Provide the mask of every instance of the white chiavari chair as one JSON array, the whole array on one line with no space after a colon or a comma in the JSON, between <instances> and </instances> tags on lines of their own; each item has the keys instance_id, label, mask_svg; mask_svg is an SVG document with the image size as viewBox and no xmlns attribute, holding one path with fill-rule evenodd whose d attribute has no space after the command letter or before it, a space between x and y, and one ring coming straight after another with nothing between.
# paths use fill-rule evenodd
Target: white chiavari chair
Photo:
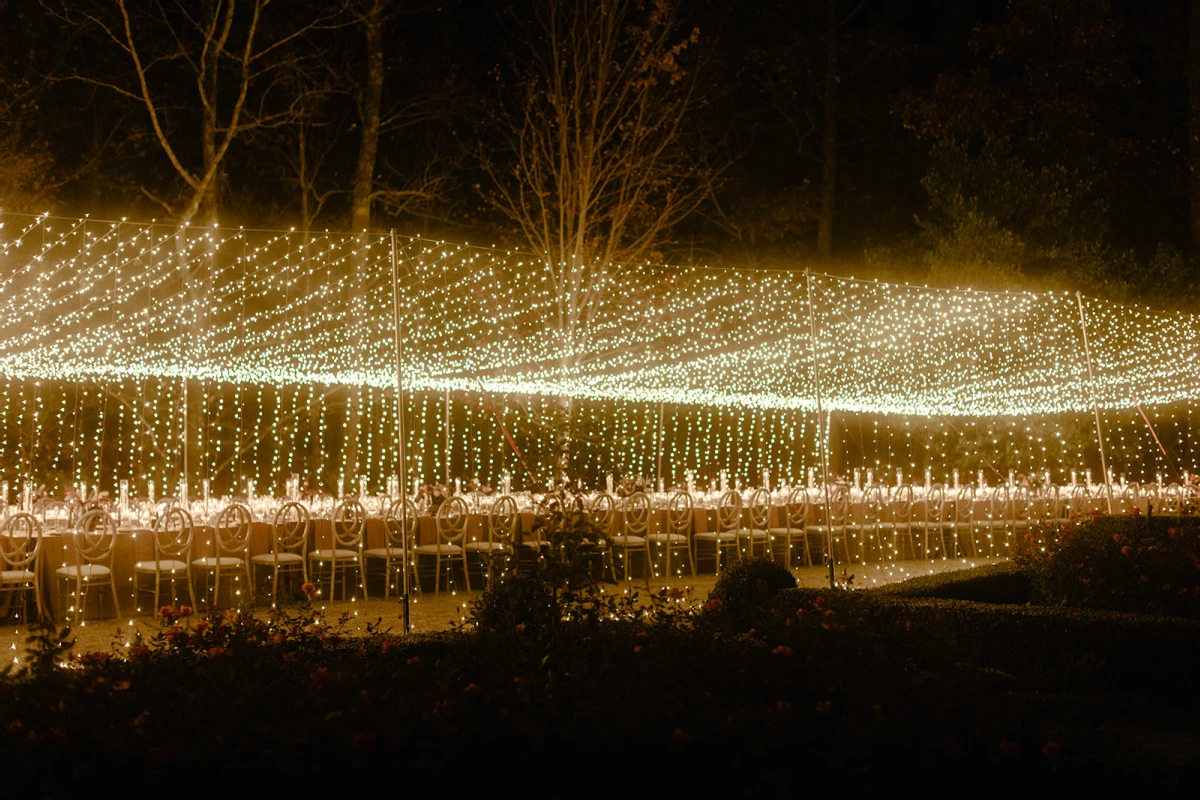
<instances>
[{"instance_id":1,"label":"white chiavari chair","mask_svg":"<svg viewBox=\"0 0 1200 800\"><path fill-rule=\"evenodd\" d=\"M514 543L519 522L518 508L515 499L504 494L495 500L488 512L486 538L465 543L465 548L468 553L475 553L479 561L481 574L490 585L493 581L496 562L507 562L514 557ZM509 570L501 568L501 575Z\"/></svg>"},{"instance_id":2,"label":"white chiavari chair","mask_svg":"<svg viewBox=\"0 0 1200 800\"><path fill-rule=\"evenodd\" d=\"M621 573L624 580L632 581L632 563L630 557L632 553L642 553L644 581L649 585L651 569L650 564L650 553L647 536L650 522L651 508L649 497L643 492L635 492L624 499L621 510L621 532L610 539L614 554L621 561Z\"/></svg>"},{"instance_id":3,"label":"white chiavari chair","mask_svg":"<svg viewBox=\"0 0 1200 800\"><path fill-rule=\"evenodd\" d=\"M695 569L692 561L690 536L693 520L693 499L687 491L676 491L672 497L666 515L666 530L649 533L646 538L653 551L661 552L665 557L664 575L669 578L678 577L677 572L681 573L679 565L672 569L672 557L681 552L687 554L690 575L695 575Z\"/></svg>"},{"instance_id":4,"label":"white chiavari chair","mask_svg":"<svg viewBox=\"0 0 1200 800\"><path fill-rule=\"evenodd\" d=\"M1184 494L1182 488L1179 484L1173 482L1166 485L1159 502L1160 506L1159 514L1164 515L1172 515L1176 516L1181 515L1183 508Z\"/></svg>"},{"instance_id":5,"label":"white chiavari chair","mask_svg":"<svg viewBox=\"0 0 1200 800\"><path fill-rule=\"evenodd\" d=\"M1050 484L1044 487L1040 500L1042 507L1040 517L1042 523L1048 525L1055 525L1066 521L1066 514L1067 506L1063 501L1060 489L1057 485Z\"/></svg>"},{"instance_id":6,"label":"white chiavari chair","mask_svg":"<svg viewBox=\"0 0 1200 800\"><path fill-rule=\"evenodd\" d=\"M251 568L256 580L259 569L269 569L271 573L271 596L272 606L276 605L280 575L300 576L302 584L308 582L307 554L311 527L311 514L307 507L298 502L291 501L283 504L275 511L271 526L271 549L269 553L254 555L251 559Z\"/></svg>"},{"instance_id":7,"label":"white chiavari chair","mask_svg":"<svg viewBox=\"0 0 1200 800\"><path fill-rule=\"evenodd\" d=\"M741 527L742 509L742 499L740 493L730 488L722 496L716 510L716 530L696 532L692 534L693 546L692 558L695 565L700 554L700 543L711 544L714 561L715 572L719 573L722 553L732 556L736 555L738 547L737 529Z\"/></svg>"},{"instance_id":8,"label":"white chiavari chair","mask_svg":"<svg viewBox=\"0 0 1200 800\"><path fill-rule=\"evenodd\" d=\"M155 520L152 531L154 552L154 560L136 562L134 566L135 598L143 593L152 594L155 611L160 607L161 586L164 580L170 583L172 605L178 600L175 588L177 580L186 580L189 600L192 606L196 606L191 566L191 559L194 534L194 524L191 515L181 508L174 507ZM153 576L153 587L143 586L147 581L142 580L143 576Z\"/></svg>"},{"instance_id":9,"label":"white chiavari chair","mask_svg":"<svg viewBox=\"0 0 1200 800\"><path fill-rule=\"evenodd\" d=\"M114 576L114 557L118 534L116 522L105 512L95 509L81 516L73 533L74 564L59 567L55 573L60 588L59 597L62 598L61 586L64 582L74 584L74 604L73 608L76 624L83 617L88 591L93 588L107 588L111 593L116 616L121 617L119 599Z\"/></svg>"},{"instance_id":10,"label":"white chiavari chair","mask_svg":"<svg viewBox=\"0 0 1200 800\"><path fill-rule=\"evenodd\" d=\"M432 556L434 561L434 594L439 593L440 589L443 561L447 567L447 588L454 594L454 564L461 563L467 592L471 591L468 568L463 547L469 515L467 505L461 497L453 496L442 502L435 516L437 539L435 543L415 547L416 563L419 569L421 556Z\"/></svg>"},{"instance_id":11,"label":"white chiavari chair","mask_svg":"<svg viewBox=\"0 0 1200 800\"><path fill-rule=\"evenodd\" d=\"M840 541L845 555L845 563L849 563L852 559L849 542L850 506L850 493L847 487L835 485L828 488L828 496L825 489L816 489L817 495L813 506L817 522L806 527L809 537L816 537L823 540L823 554L829 559L836 560L836 548Z\"/></svg>"},{"instance_id":12,"label":"white chiavari chair","mask_svg":"<svg viewBox=\"0 0 1200 800\"><path fill-rule=\"evenodd\" d=\"M1005 484L1001 484L990 489L987 494L987 507L986 518L982 520L976 520L975 529L983 535L988 557L994 557L1000 542L1006 540L1009 529L1011 510L1011 497L1009 487Z\"/></svg>"},{"instance_id":13,"label":"white chiavari chair","mask_svg":"<svg viewBox=\"0 0 1200 800\"><path fill-rule=\"evenodd\" d=\"M860 561L865 563L874 546L883 556L880 537L885 501L882 487L876 483L864 489L861 502L855 505L846 534L858 549Z\"/></svg>"},{"instance_id":14,"label":"white chiavari chair","mask_svg":"<svg viewBox=\"0 0 1200 800\"><path fill-rule=\"evenodd\" d=\"M1196 485L1190 485L1184 488L1182 501L1183 503L1182 513L1187 515L1194 516L1200 513L1200 486Z\"/></svg>"},{"instance_id":15,"label":"white chiavari chair","mask_svg":"<svg viewBox=\"0 0 1200 800\"><path fill-rule=\"evenodd\" d=\"M749 526L739 525L736 531L739 555L753 557L757 548L761 548L763 557L771 557L769 527L770 529L770 492L765 488L760 487L751 494L749 510Z\"/></svg>"},{"instance_id":16,"label":"white chiavari chair","mask_svg":"<svg viewBox=\"0 0 1200 800\"><path fill-rule=\"evenodd\" d=\"M4 595L3 611L10 611L18 594L22 600L22 614L18 619L23 622L29 620L28 599L33 596L38 619L45 618L45 612L41 584L40 550L42 543L42 524L33 514L18 512L6 517L0 527L0 590Z\"/></svg>"},{"instance_id":17,"label":"white chiavari chair","mask_svg":"<svg viewBox=\"0 0 1200 800\"><path fill-rule=\"evenodd\" d=\"M368 598L365 576L365 561L363 554L366 531L366 511L360 502L351 498L344 498L336 503L330 515L330 533L329 546L311 550L308 555L310 582L319 587L326 579L329 585L328 600L335 600L338 577L341 576L342 600L346 600L348 575L353 572L362 584L364 600Z\"/></svg>"},{"instance_id":18,"label":"white chiavari chair","mask_svg":"<svg viewBox=\"0 0 1200 800\"><path fill-rule=\"evenodd\" d=\"M388 504L383 516L385 533L382 547L365 549L363 553L365 566L369 578L373 562L382 562L385 600L389 599L394 575L403 585L403 575L406 558L412 571L410 575L410 585L419 588L419 581L415 581L415 565L410 554L414 553L417 538L418 512L414 502L407 497L402 501L398 499Z\"/></svg>"},{"instance_id":19,"label":"white chiavari chair","mask_svg":"<svg viewBox=\"0 0 1200 800\"><path fill-rule=\"evenodd\" d=\"M953 504L953 513L950 527L956 558L965 555L964 542L970 542L971 557L976 557L977 553L976 540L976 489L974 485L962 485L955 493Z\"/></svg>"},{"instance_id":20,"label":"white chiavari chair","mask_svg":"<svg viewBox=\"0 0 1200 800\"><path fill-rule=\"evenodd\" d=\"M1011 495L1011 519L1012 533L1014 537L1025 535L1032 523L1032 500L1029 488L1023 485L1019 485L1013 488ZM1011 537L1007 547L1010 553L1013 542Z\"/></svg>"},{"instance_id":21,"label":"white chiavari chair","mask_svg":"<svg viewBox=\"0 0 1200 800\"><path fill-rule=\"evenodd\" d=\"M253 519L251 511L247 505L234 503L222 509L215 520L212 545L213 555L191 559L192 569L202 571L205 575L205 585L207 590L209 575L213 577L213 594L208 600L210 609L220 606L220 589L223 578L240 581L245 578L248 589L252 593L253 585L249 563L249 551L251 527ZM232 590L231 602L233 597L242 597L241 588Z\"/></svg>"},{"instance_id":22,"label":"white chiavari chair","mask_svg":"<svg viewBox=\"0 0 1200 800\"><path fill-rule=\"evenodd\" d=\"M884 521L883 528L891 534L891 550L894 558L903 558L902 540L906 539L913 559L917 558L916 544L912 525L913 521L914 491L911 485L905 484L895 488L890 492L888 500L887 517Z\"/></svg>"},{"instance_id":23,"label":"white chiavari chair","mask_svg":"<svg viewBox=\"0 0 1200 800\"><path fill-rule=\"evenodd\" d=\"M769 527L768 532L772 539L771 550L775 552L775 541L781 539L785 545L786 563L789 569L793 568L793 551L796 540L801 542L804 566L811 566L811 556L808 545L807 530L809 511L809 495L803 487L795 487L790 490L783 512L784 526Z\"/></svg>"},{"instance_id":24,"label":"white chiavari chair","mask_svg":"<svg viewBox=\"0 0 1200 800\"><path fill-rule=\"evenodd\" d=\"M606 538L611 540L617 515L616 503L612 495L602 491L594 497L589 508L589 514L592 522ZM612 557L611 546L606 546L601 555L602 559L601 570L602 574L606 562L612 581L617 582L615 562Z\"/></svg>"},{"instance_id":25,"label":"white chiavari chair","mask_svg":"<svg viewBox=\"0 0 1200 800\"><path fill-rule=\"evenodd\" d=\"M943 561L946 557L947 550L945 538L945 485L939 484L931 484L921 503L914 503L914 510L911 516L910 526L914 539L919 539L926 558L931 561L933 557L933 544L935 540L940 544Z\"/></svg>"}]
</instances>

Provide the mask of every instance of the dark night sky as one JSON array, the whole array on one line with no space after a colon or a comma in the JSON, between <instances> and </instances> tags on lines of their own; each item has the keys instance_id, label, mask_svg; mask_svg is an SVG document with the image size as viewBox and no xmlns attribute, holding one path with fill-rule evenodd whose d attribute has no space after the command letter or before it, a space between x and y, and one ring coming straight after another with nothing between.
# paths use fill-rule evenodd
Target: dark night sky
<instances>
[{"instance_id":1,"label":"dark night sky","mask_svg":"<svg viewBox=\"0 0 1200 800\"><path fill-rule=\"evenodd\" d=\"M677 30L702 32L686 68L700 70L704 106L689 118L689 146L702 141L723 169L711 200L673 229L658 252L663 259L777 267L808 266L938 279L937 258L991 264L998 230L1022 243L1006 282L1065 283L1120 297L1169 296L1175 304L1191 304L1193 252L1188 151L1188 24L1186 4L1090 0L987 2L848 0L699 0L681 5ZM135 89L127 56L78 12L115 22L115 6L106 0L3 3L3 154L14 169L0 187L3 208L164 218L180 207L186 189L153 134L145 107L106 84ZM391 189L434 164L444 180L433 200L397 213L376 203L371 222L455 238L514 239L514 229L481 199L479 166L466 150L476 142L498 147L492 115L497 100L522 74L510 19L525 18L533 0L515 5L457 0L431 5L392 1L385 24L385 111L427 94L437 112L380 136L377 181ZM296 46L309 59L300 79L327 89L310 118L329 150L315 183L328 197L314 226L345 227L360 134L358 94L366 69L363 28L351 18L368 0L355 0L334 28L309 33ZM219 219L280 228L298 224L298 191L284 155L296 143L296 126L284 125L237 137L220 172ZM152 90L161 98L164 124L187 165L198 168L201 154L195 82L163 61ZM832 205L821 206L828 4L837 12L836 170ZM282 16L272 4L265 36L339 6L297 2ZM166 45L163 30L134 16L145 53ZM821 254L816 233L823 214L831 215L832 251ZM165 19L179 11L172 2L144 6L165 9ZM263 106L287 104L281 88Z\"/></svg>"}]
</instances>

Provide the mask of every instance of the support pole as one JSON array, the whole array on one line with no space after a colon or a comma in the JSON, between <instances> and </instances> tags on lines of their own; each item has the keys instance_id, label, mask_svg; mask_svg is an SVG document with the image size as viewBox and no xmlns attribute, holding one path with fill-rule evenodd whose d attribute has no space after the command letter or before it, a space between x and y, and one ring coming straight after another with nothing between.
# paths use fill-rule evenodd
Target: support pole
<instances>
[{"instance_id":1,"label":"support pole","mask_svg":"<svg viewBox=\"0 0 1200 800\"><path fill-rule=\"evenodd\" d=\"M811 272L806 268L806 277L810 330L810 341L812 357L814 386L817 409L817 432L822 473L826 522L828 533L828 562L830 589L835 587L834 560L832 507L827 447L825 440L825 425L823 415L822 396L818 355L818 337L813 300Z\"/></svg>"},{"instance_id":2,"label":"support pole","mask_svg":"<svg viewBox=\"0 0 1200 800\"><path fill-rule=\"evenodd\" d=\"M451 485L451 444L450 421L450 391L448 387L444 394L445 462L445 479L447 488Z\"/></svg>"},{"instance_id":3,"label":"support pole","mask_svg":"<svg viewBox=\"0 0 1200 800\"><path fill-rule=\"evenodd\" d=\"M408 521L407 472L404 417L405 408L403 382L402 339L399 293L399 278L396 251L396 236L393 228L390 232L390 253L392 273L394 340L396 379L396 410L399 469L399 491L401 507L401 524L407 540ZM413 543L405 541L405 552L402 561L402 575L403 585L402 592L403 626L405 634L411 632L409 563L410 557L415 557L415 553L409 553ZM419 536L419 521L415 520L416 525ZM390 574L385 579L390 579Z\"/></svg>"},{"instance_id":4,"label":"support pole","mask_svg":"<svg viewBox=\"0 0 1200 800\"><path fill-rule=\"evenodd\" d=\"M1081 293L1077 291L1076 295L1079 312L1090 387L1091 391L1102 471L1102 480L1106 488L1107 503L1109 515L1113 514L1111 489L1108 485L1109 480L1104 441L1098 404L1098 400L1088 337L1086 320Z\"/></svg>"},{"instance_id":5,"label":"support pole","mask_svg":"<svg viewBox=\"0 0 1200 800\"><path fill-rule=\"evenodd\" d=\"M662 485L662 460L664 429L664 403L660 400L658 412L658 423L656 445L656 485Z\"/></svg>"}]
</instances>

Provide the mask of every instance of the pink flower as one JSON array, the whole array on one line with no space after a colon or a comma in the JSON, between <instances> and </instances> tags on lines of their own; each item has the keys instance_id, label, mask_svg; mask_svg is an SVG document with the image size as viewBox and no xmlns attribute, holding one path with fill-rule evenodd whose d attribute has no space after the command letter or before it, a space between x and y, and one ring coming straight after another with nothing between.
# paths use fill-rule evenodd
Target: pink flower
<instances>
[{"instance_id":1,"label":"pink flower","mask_svg":"<svg viewBox=\"0 0 1200 800\"><path fill-rule=\"evenodd\" d=\"M185 618L190 617L193 613L193 608L184 604L179 610L178 616L181 618Z\"/></svg>"},{"instance_id":2,"label":"pink flower","mask_svg":"<svg viewBox=\"0 0 1200 800\"><path fill-rule=\"evenodd\" d=\"M169 605L164 605L158 610L157 615L164 618L169 618L175 616L173 606Z\"/></svg>"},{"instance_id":3,"label":"pink flower","mask_svg":"<svg viewBox=\"0 0 1200 800\"><path fill-rule=\"evenodd\" d=\"M712 598L706 602L703 608L705 611L714 612L718 612L722 610L723 606L723 601L719 598Z\"/></svg>"},{"instance_id":4,"label":"pink flower","mask_svg":"<svg viewBox=\"0 0 1200 800\"><path fill-rule=\"evenodd\" d=\"M313 601L317 595L317 590L314 584L305 582L301 587L301 590L305 595L309 601Z\"/></svg>"}]
</instances>

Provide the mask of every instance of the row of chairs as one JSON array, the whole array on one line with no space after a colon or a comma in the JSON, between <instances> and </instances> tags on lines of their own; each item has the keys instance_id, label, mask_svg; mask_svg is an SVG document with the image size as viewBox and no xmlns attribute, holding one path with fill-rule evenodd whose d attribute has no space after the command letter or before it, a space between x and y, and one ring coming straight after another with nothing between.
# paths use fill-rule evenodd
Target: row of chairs
<instances>
[{"instance_id":1,"label":"row of chairs","mask_svg":"<svg viewBox=\"0 0 1200 800\"><path fill-rule=\"evenodd\" d=\"M172 603L183 592L196 608L195 573L204 574L208 607L237 603L245 590L252 600L256 584L265 587L269 581L271 602L276 603L281 579L311 582L334 598L340 582L343 600L361 586L363 599L368 598L367 581L381 574L387 600L407 570L411 588L420 591L422 576L433 579L434 591L455 585L452 569L460 562L468 592L471 580L465 554L477 554L478 569L490 579L498 559L511 554L519 517L513 497L499 498L489 512L488 537L482 541L466 541L468 510L461 498L451 498L436 511L437 542L423 545L418 542L418 511L412 501L394 501L384 512L385 534L380 547L366 547L366 513L359 501L348 499L337 504L330 517L330 538L318 548L309 549L312 520L308 507L296 502L284 503L271 520L269 552L250 554L251 513L246 505L232 504L221 511L211 529L212 545L207 555L196 555L195 538L199 529L188 512L177 506L168 506L153 524L153 559L134 563L135 595L153 595L154 608L159 608L164 587L169 585ZM72 536L74 561L55 569L56 586L73 586L71 610L79 621L90 591L110 594L117 617L121 615L114 560L119 533L114 517L106 510L94 509L77 517L69 530L54 518L52 531ZM10 603L19 594L27 617L29 599L34 601L39 618L46 614L39 556L47 526L45 516L15 512L0 525L0 591Z\"/></svg>"},{"instance_id":2,"label":"row of chairs","mask_svg":"<svg viewBox=\"0 0 1200 800\"><path fill-rule=\"evenodd\" d=\"M690 575L695 575L701 558L712 561L714 573L732 558L761 555L774 559L785 554L789 568L794 562L794 551L799 546L805 565L811 564L807 526L808 504L802 495L792 495L783 515L783 525L772 526L770 493L763 488L752 493L747 516L740 492L729 490L722 495L716 511L715 530L694 531L694 500L687 491L678 491L673 494L666 509L665 529L650 531L652 506L649 496L641 492L634 493L617 502L610 494L600 493L593 499L591 510L595 524L612 533L610 540L615 558L610 562L614 580L619 565L622 579L633 580L633 556L641 556L643 577L648 583L651 577L681 577L685 560Z\"/></svg>"}]
</instances>

